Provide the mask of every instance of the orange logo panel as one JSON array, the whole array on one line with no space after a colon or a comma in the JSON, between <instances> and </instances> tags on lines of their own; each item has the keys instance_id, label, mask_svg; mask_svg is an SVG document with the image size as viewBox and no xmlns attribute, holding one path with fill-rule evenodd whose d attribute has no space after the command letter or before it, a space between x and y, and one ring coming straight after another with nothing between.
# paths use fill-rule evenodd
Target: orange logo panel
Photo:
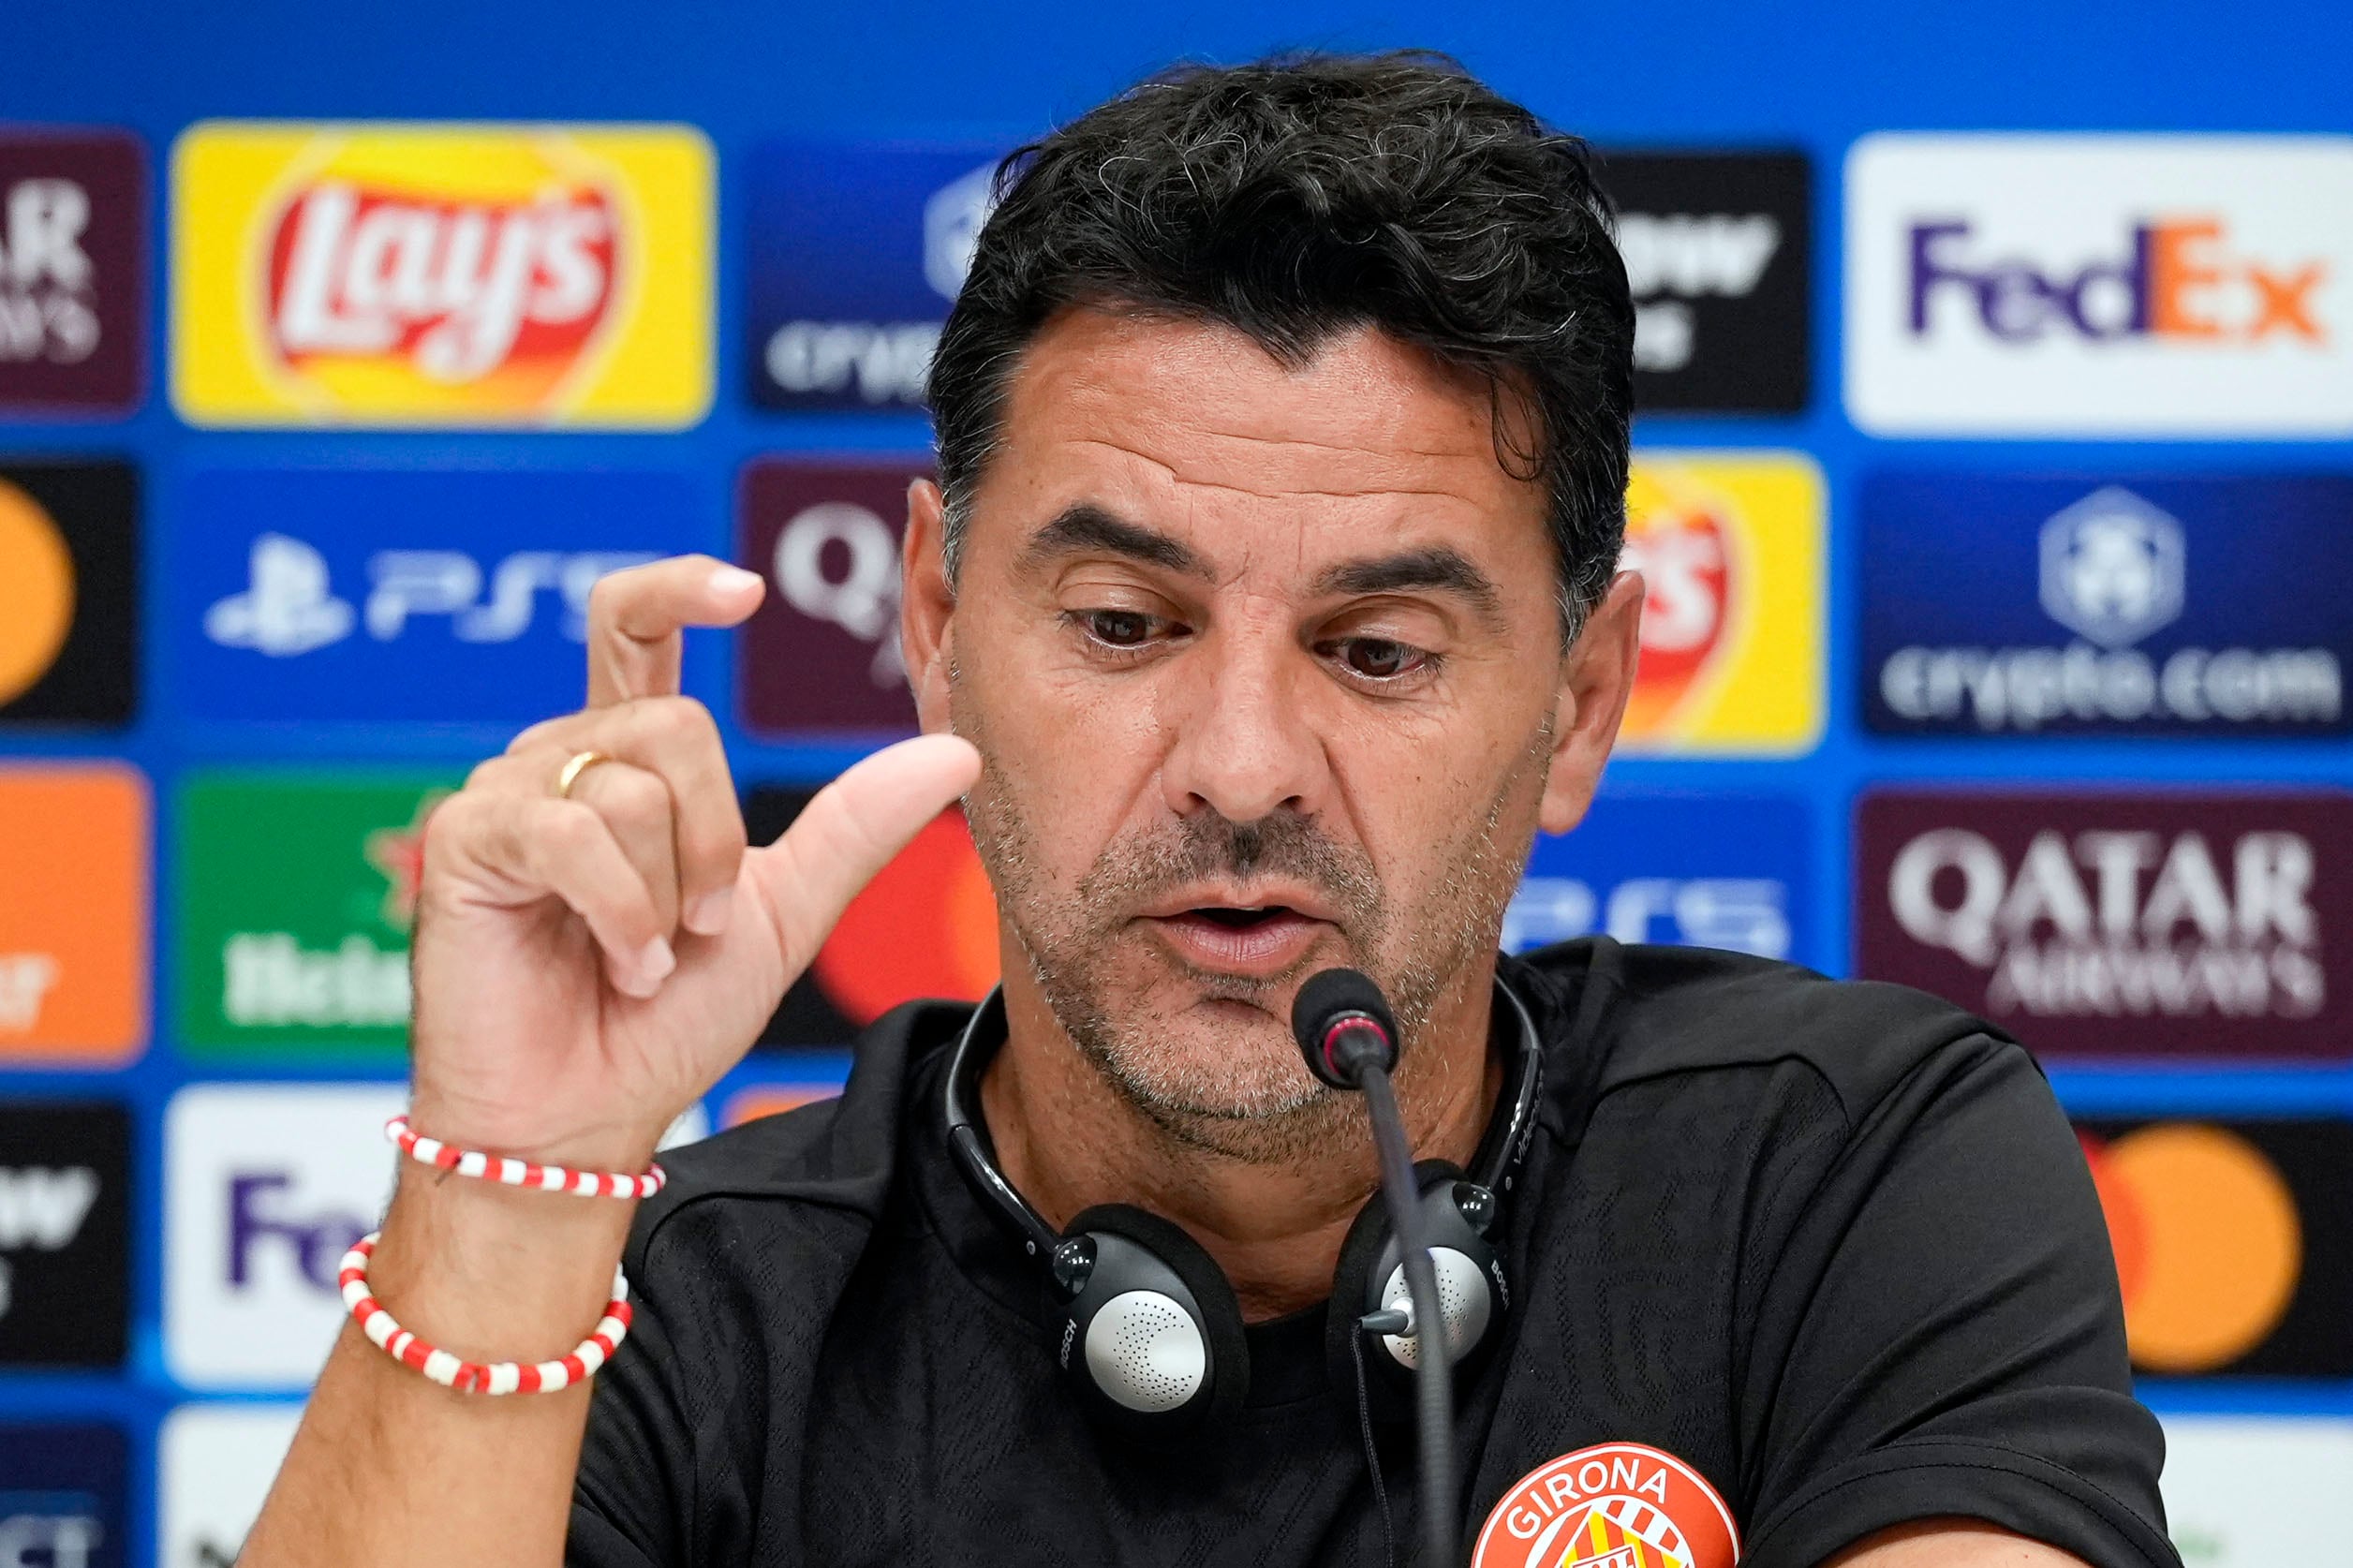
<instances>
[{"instance_id":1,"label":"orange logo panel","mask_svg":"<svg viewBox=\"0 0 2353 1568\"><path fill-rule=\"evenodd\" d=\"M0 770L0 1063L81 1067L119 1064L137 1056L145 1043L148 1023L149 803L144 779L130 768L103 765Z\"/></svg>"},{"instance_id":2,"label":"orange logo panel","mask_svg":"<svg viewBox=\"0 0 2353 1568\"><path fill-rule=\"evenodd\" d=\"M711 395L712 160L709 146L690 126L222 124L190 129L175 152L174 397L185 416L198 424L602 425L678 428L701 419Z\"/></svg>"},{"instance_id":3,"label":"orange logo panel","mask_svg":"<svg viewBox=\"0 0 2353 1568\"><path fill-rule=\"evenodd\" d=\"M1478 1538L1472 1561L1472 1568L1732 1568L1739 1554L1738 1529L1720 1495L1699 1473L1670 1454L1637 1443L1617 1442L1583 1449L1549 1461L1523 1478L1494 1506Z\"/></svg>"}]
</instances>

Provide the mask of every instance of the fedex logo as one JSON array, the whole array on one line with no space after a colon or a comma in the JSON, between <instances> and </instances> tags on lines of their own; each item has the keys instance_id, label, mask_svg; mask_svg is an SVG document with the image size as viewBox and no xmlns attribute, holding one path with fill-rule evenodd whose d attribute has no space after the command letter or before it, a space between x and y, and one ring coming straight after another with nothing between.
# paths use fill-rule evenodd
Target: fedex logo
<instances>
[{"instance_id":1,"label":"fedex logo","mask_svg":"<svg viewBox=\"0 0 2353 1568\"><path fill-rule=\"evenodd\" d=\"M2133 224L2119 254L2073 267L2046 268L2028 259L1982 255L1972 221L1960 217L1912 224L1909 229L1909 332L1916 337L1930 333L1941 302L1950 297L1989 333L2004 342L2029 343L2054 332L2070 332L2091 342L2146 335L2183 341L2255 343L2273 336L2317 346L2327 341L2315 295L2330 268L2326 257L2274 263L2234 247L2226 217L2210 214Z\"/></svg>"},{"instance_id":2,"label":"fedex logo","mask_svg":"<svg viewBox=\"0 0 2353 1568\"><path fill-rule=\"evenodd\" d=\"M291 1172L238 1172L229 1178L226 1277L231 1289L246 1290L255 1279L258 1252L277 1251L300 1278L321 1292L335 1294L340 1258L369 1228L366 1220L331 1206L306 1213L292 1205L288 1195L295 1181Z\"/></svg>"},{"instance_id":3,"label":"fedex logo","mask_svg":"<svg viewBox=\"0 0 2353 1568\"><path fill-rule=\"evenodd\" d=\"M179 1381L196 1387L297 1387L314 1381L344 1317L334 1274L343 1252L382 1212L396 1176L395 1157L382 1139L382 1123L404 1104L405 1089L399 1083L314 1085L259 1083L193 1085L175 1095L166 1115L164 1341L170 1370Z\"/></svg>"},{"instance_id":4,"label":"fedex logo","mask_svg":"<svg viewBox=\"0 0 2353 1568\"><path fill-rule=\"evenodd\" d=\"M1885 133L1862 138L1846 159L1846 404L1854 422L1869 435L1942 437L2336 437L2353 434L2353 137L1918 135Z\"/></svg>"}]
</instances>

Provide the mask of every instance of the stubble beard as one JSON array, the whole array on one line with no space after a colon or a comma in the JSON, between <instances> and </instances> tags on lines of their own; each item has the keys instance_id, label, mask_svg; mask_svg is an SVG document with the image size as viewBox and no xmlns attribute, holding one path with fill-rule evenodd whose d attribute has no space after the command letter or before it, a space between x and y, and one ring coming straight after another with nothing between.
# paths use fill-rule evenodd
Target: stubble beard
<instances>
[{"instance_id":1,"label":"stubble beard","mask_svg":"<svg viewBox=\"0 0 2353 1568\"><path fill-rule=\"evenodd\" d=\"M1115 838L1069 894L1049 884L1031 821L997 762L970 703L955 703L956 731L980 749L984 767L964 804L977 850L1031 977L1065 1035L1122 1099L1176 1144L1251 1163L1291 1163L1360 1120L1358 1104L1308 1074L1276 999L1333 960L1323 942L1291 969L1264 979L1200 971L1132 926L1132 911L1165 891L1219 876L1278 875L1317 888L1333 905L1348 961L1380 983L1399 1024L1402 1077L1408 1078L1435 1009L1460 985L1467 969L1490 958L1530 845L1506 842L1502 823L1532 766L1542 768L1550 752L1550 724L1438 863L1447 868L1414 919L1400 919L1363 850L1326 838L1311 818L1287 812L1241 825L1209 813L1164 821ZM1255 1006L1261 1016L1218 1026L1220 1039L1204 1045L1205 1020L1157 1017L1143 994L1149 982L1174 983L1194 999Z\"/></svg>"}]
</instances>

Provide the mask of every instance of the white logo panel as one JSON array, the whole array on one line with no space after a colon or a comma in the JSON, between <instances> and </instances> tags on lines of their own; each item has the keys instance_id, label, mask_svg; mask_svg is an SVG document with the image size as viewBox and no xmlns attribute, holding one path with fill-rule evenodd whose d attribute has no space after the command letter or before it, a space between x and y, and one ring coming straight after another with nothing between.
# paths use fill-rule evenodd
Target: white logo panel
<instances>
[{"instance_id":1,"label":"white logo panel","mask_svg":"<svg viewBox=\"0 0 2353 1568\"><path fill-rule=\"evenodd\" d=\"M2269 1418L2171 1414L2162 1418L2168 1445L2161 1487L2171 1535L2188 1568L2265 1568L2286 1563L2317 1565L2347 1562L2353 1524L2353 1420L2335 1418Z\"/></svg>"},{"instance_id":2,"label":"white logo panel","mask_svg":"<svg viewBox=\"0 0 2353 1568\"><path fill-rule=\"evenodd\" d=\"M175 1409L163 1423L158 1441L158 1568L231 1568L264 1501L299 1424L302 1406L289 1403L188 1404Z\"/></svg>"},{"instance_id":3,"label":"white logo panel","mask_svg":"<svg viewBox=\"0 0 2353 1568\"><path fill-rule=\"evenodd\" d=\"M406 1105L405 1085L200 1085L176 1094L167 1115L165 1346L172 1375L193 1387L304 1387L317 1377L345 1314L334 1279L341 1255L355 1238L375 1227L390 1197L396 1154L382 1135L383 1123Z\"/></svg>"},{"instance_id":4,"label":"white logo panel","mask_svg":"<svg viewBox=\"0 0 2353 1568\"><path fill-rule=\"evenodd\" d=\"M1954 136L1882 133L1859 141L1846 160L1846 404L1856 424L1874 435L2332 436L2353 434L2353 139L2335 137Z\"/></svg>"}]
</instances>

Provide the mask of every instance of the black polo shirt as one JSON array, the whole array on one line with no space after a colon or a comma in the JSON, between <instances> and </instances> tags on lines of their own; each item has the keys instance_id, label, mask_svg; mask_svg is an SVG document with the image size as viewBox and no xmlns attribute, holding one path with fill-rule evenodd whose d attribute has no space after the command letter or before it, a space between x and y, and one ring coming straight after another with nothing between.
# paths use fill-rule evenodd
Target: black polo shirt
<instances>
[{"instance_id":1,"label":"black polo shirt","mask_svg":"<svg viewBox=\"0 0 2353 1568\"><path fill-rule=\"evenodd\" d=\"M1727 1568L1730 1539L1755 1568L1804 1568L1885 1525L1934 1515L1972 1516L2054 1544L2102 1568L2178 1568L2162 1529L2159 1426L2131 1396L2117 1281L2095 1193L2070 1130L2028 1053L1981 1022L1920 994L1697 949L1622 947L1604 939L1568 943L1503 966L1533 1013L1548 1058L1541 1121L1506 1222L1513 1312L1498 1353L1457 1398L1464 1550L1485 1567ZM673 1179L640 1213L625 1259L638 1314L630 1339L597 1381L576 1494L569 1561L585 1568L900 1564L1376 1565L1388 1552L1352 1388L1326 1388L1321 1309L1250 1328L1250 1398L1238 1422L1175 1455L1133 1448L1090 1428L1057 1372L1037 1275L965 1188L938 1129L941 1067L968 1009L928 1002L896 1010L866 1034L842 1099L749 1124L665 1157ZM1413 1543L1414 1439L1405 1425L1375 1430L1400 1561Z\"/></svg>"}]
</instances>

